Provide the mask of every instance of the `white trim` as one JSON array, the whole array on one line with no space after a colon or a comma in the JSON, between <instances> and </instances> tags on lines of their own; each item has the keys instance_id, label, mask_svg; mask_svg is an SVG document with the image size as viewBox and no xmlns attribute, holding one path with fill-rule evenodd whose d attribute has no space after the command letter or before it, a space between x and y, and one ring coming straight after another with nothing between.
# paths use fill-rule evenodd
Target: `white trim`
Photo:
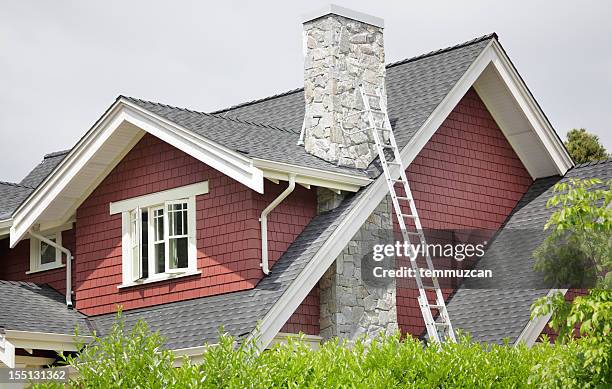
<instances>
[{"instance_id":1,"label":"white trim","mask_svg":"<svg viewBox=\"0 0 612 389\"><path fill-rule=\"evenodd\" d=\"M13 344L15 348L24 348L36 350L70 351L77 351L79 350L78 346L89 342L95 339L91 336L79 336L53 333L13 330L5 330L4 336Z\"/></svg>"},{"instance_id":2,"label":"white trim","mask_svg":"<svg viewBox=\"0 0 612 389\"><path fill-rule=\"evenodd\" d=\"M208 193L208 180L198 183L111 203L109 207L111 214L121 213L122 221L122 284L118 288L124 288L172 279L182 276L188 276L202 273L197 271L197 244L196 229L197 219L196 196ZM169 242L168 209L170 204L187 203L188 230L185 235L188 240L188 268L169 269ZM141 260L134 261L133 254L132 224L134 216L140 219L145 209L148 213L147 231L148 241L148 275L146 279L142 279L142 271L134 268L135 264L141 267ZM156 266L154 252L155 247L154 240L155 231L153 214L156 209L163 209L164 232L165 268L164 273L155 273ZM139 242L142 236L142 221L137 224ZM138 243L139 250L142 250L142 244Z\"/></svg>"},{"instance_id":3,"label":"white trim","mask_svg":"<svg viewBox=\"0 0 612 389\"><path fill-rule=\"evenodd\" d=\"M25 274L30 274L45 271L56 269L65 266L62 262L62 252L58 249L54 247L55 253L55 261L47 264L41 264L41 246L43 242L36 238L31 236L29 240L30 242L30 269ZM57 245L62 246L62 231L57 231L53 232L37 232L50 239L52 235Z\"/></svg>"},{"instance_id":4,"label":"white trim","mask_svg":"<svg viewBox=\"0 0 612 389\"><path fill-rule=\"evenodd\" d=\"M261 322L258 343L260 349L265 348L271 341L329 267L372 212L388 193L385 176L381 174L366 190L367 190L331 234L323 245L294 281L266 314ZM473 62L459 80L427 119L410 141L400 152L404 166L409 166L437 130L489 64L500 58L499 50L492 48L499 44L493 39ZM560 152L557 146L564 147L555 135L558 144L547 151L552 152ZM558 166L560 172L564 173L568 166L562 164ZM251 333L248 338L252 338L256 335ZM538 110L538 115L544 115ZM399 176L398 170L395 175Z\"/></svg>"},{"instance_id":5,"label":"white trim","mask_svg":"<svg viewBox=\"0 0 612 389\"><path fill-rule=\"evenodd\" d=\"M185 357L193 364L199 364L203 362L203 354L207 351L209 347L215 345L207 345L201 346L171 350L175 357L174 367L178 367L182 366Z\"/></svg>"},{"instance_id":6,"label":"white trim","mask_svg":"<svg viewBox=\"0 0 612 389\"><path fill-rule=\"evenodd\" d=\"M60 264L53 264L55 265L51 267L47 267L39 269L33 270L29 270L25 272L26 275L35 274L37 273L49 271L59 269L66 267L66 264L62 263Z\"/></svg>"},{"instance_id":7,"label":"white trim","mask_svg":"<svg viewBox=\"0 0 612 389\"><path fill-rule=\"evenodd\" d=\"M13 248L22 238L42 214L70 183L73 178L81 171L119 127L128 124L134 126L134 131L145 131L192 156L215 169L220 171L256 191L263 194L263 173L252 165L251 160L238 153L194 133L137 106L123 98L119 98L85 135L52 172L15 211L10 232L10 243ZM76 203L82 199L68 199ZM78 203L71 206L76 209Z\"/></svg>"},{"instance_id":8,"label":"white trim","mask_svg":"<svg viewBox=\"0 0 612 389\"><path fill-rule=\"evenodd\" d=\"M286 344L290 340L300 340L309 345L313 350L317 350L320 346L323 339L321 336L315 335L287 333L283 332L279 332L273 339L270 343L270 347L277 344Z\"/></svg>"},{"instance_id":9,"label":"white trim","mask_svg":"<svg viewBox=\"0 0 612 389\"><path fill-rule=\"evenodd\" d=\"M311 185L353 192L357 191L362 187L369 185L373 180L364 176L352 175L344 173L331 172L324 170L267 160L254 158L253 165L263 171L264 177L273 180L289 181L289 174L297 174L296 183L303 185Z\"/></svg>"},{"instance_id":10,"label":"white trim","mask_svg":"<svg viewBox=\"0 0 612 389\"><path fill-rule=\"evenodd\" d=\"M304 23L332 14L341 16L364 23L372 25L377 27L384 28L384 21L382 18L357 11L333 4L328 4L322 8L304 15L302 19Z\"/></svg>"},{"instance_id":11,"label":"white trim","mask_svg":"<svg viewBox=\"0 0 612 389\"><path fill-rule=\"evenodd\" d=\"M531 319L528 322L515 342L514 345L517 346L522 343L531 348L537 341L542 332L552 316L552 313L549 314ZM549 297L557 293L557 292L561 292L565 297L565 295L569 289L552 289L547 293L547 297Z\"/></svg>"},{"instance_id":12,"label":"white trim","mask_svg":"<svg viewBox=\"0 0 612 389\"><path fill-rule=\"evenodd\" d=\"M161 282L165 281L178 279L202 274L201 270L188 270L182 273L159 273L152 276L148 278L136 281L120 284L122 285L117 286L118 289L122 289L144 285L148 284Z\"/></svg>"},{"instance_id":13,"label":"white trim","mask_svg":"<svg viewBox=\"0 0 612 389\"><path fill-rule=\"evenodd\" d=\"M542 111L503 49L495 39L493 42L492 49L495 53L496 57L493 63L497 70L501 75L510 91L536 132L557 167L559 174L564 175L574 164L568 152L559 138L554 129Z\"/></svg>"},{"instance_id":14,"label":"white trim","mask_svg":"<svg viewBox=\"0 0 612 389\"><path fill-rule=\"evenodd\" d=\"M7 339L5 334L0 334L0 363L4 364L9 368L15 368L16 363L15 362L15 346Z\"/></svg>"},{"instance_id":15,"label":"white trim","mask_svg":"<svg viewBox=\"0 0 612 389\"><path fill-rule=\"evenodd\" d=\"M181 199L185 199L190 197L209 193L209 188L208 181L204 181L198 183L158 192L131 198L115 202L111 202L109 207L111 215L128 211L133 210L137 207L144 208L165 203L163 202Z\"/></svg>"}]
</instances>

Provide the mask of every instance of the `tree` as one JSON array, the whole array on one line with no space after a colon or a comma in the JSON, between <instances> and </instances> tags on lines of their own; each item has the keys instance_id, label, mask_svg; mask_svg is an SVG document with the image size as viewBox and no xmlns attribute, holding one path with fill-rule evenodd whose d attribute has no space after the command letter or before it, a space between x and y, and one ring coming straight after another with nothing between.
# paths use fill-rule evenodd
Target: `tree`
<instances>
[{"instance_id":1,"label":"tree","mask_svg":"<svg viewBox=\"0 0 612 389\"><path fill-rule=\"evenodd\" d=\"M597 179L579 180L573 179L568 182L558 183L553 189L555 194L547 203L547 208L557 208L544 227L552 232L534 254L536 258L535 270L544 272L549 281L560 283L577 281L572 273L583 269L585 264L591 270L596 282L596 288L590 290L589 295L576 297L573 302L567 302L561 292L536 300L532 306L532 318L552 314L549 324L559 335L556 342L567 343L574 335L574 329L578 326L584 351L575 359L580 371L589 372L592 382L609 384L608 377L612 376L612 271L612 207L612 179L605 184Z\"/></svg>"},{"instance_id":2,"label":"tree","mask_svg":"<svg viewBox=\"0 0 612 389\"><path fill-rule=\"evenodd\" d=\"M568 132L565 145L574 161L579 164L587 162L607 159L610 156L603 145L599 142L599 137L586 131L586 129L583 128L579 129L573 129Z\"/></svg>"}]
</instances>

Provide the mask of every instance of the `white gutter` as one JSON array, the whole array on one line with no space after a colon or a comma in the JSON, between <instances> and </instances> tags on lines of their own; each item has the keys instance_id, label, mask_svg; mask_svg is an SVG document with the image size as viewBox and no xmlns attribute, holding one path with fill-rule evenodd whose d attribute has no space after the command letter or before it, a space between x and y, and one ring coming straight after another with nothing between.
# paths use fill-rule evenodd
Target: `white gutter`
<instances>
[{"instance_id":1,"label":"white gutter","mask_svg":"<svg viewBox=\"0 0 612 389\"><path fill-rule=\"evenodd\" d=\"M71 309L73 305L71 297L72 292L71 273L71 265L73 257L70 251L66 248L52 241L47 238L36 233L30 230L29 232L30 236L31 236L62 252L66 255L66 303L67 307Z\"/></svg>"},{"instance_id":2,"label":"white gutter","mask_svg":"<svg viewBox=\"0 0 612 389\"><path fill-rule=\"evenodd\" d=\"M267 276L270 272L269 265L268 251L267 228L267 218L268 214L274 210L282 201L294 191L296 183L296 174L290 174L288 187L276 198L262 211L260 219L261 227L262 255L262 260L261 264L262 270Z\"/></svg>"}]
</instances>

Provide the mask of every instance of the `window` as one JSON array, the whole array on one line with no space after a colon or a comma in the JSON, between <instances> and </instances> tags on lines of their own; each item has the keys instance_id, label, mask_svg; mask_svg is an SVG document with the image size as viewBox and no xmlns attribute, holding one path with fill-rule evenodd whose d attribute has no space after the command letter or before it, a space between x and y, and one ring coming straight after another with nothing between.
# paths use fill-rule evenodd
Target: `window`
<instances>
[{"instance_id":1,"label":"window","mask_svg":"<svg viewBox=\"0 0 612 389\"><path fill-rule=\"evenodd\" d=\"M30 269L28 273L36 272L54 269L63 266L62 261L62 253L54 247L49 245L46 243L34 238L30 238ZM57 233L43 234L47 239L60 245L62 244L61 239L61 232L55 232Z\"/></svg>"},{"instance_id":2,"label":"window","mask_svg":"<svg viewBox=\"0 0 612 389\"><path fill-rule=\"evenodd\" d=\"M208 186L205 182L110 204L111 214L121 212L123 231L122 248L123 286L127 286L197 273L196 224L196 195L208 192Z\"/></svg>"}]
</instances>

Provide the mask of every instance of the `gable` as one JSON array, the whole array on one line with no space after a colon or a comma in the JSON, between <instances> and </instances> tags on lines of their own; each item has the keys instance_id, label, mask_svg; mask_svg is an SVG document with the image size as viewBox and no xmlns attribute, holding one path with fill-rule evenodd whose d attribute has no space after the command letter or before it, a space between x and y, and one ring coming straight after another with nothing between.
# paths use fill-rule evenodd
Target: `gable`
<instances>
[{"instance_id":1,"label":"gable","mask_svg":"<svg viewBox=\"0 0 612 389\"><path fill-rule=\"evenodd\" d=\"M533 181L512 147L475 90L471 87L407 169L407 174L423 228L430 230L440 230L471 231L492 236L501 226ZM425 329L418 302L418 290L412 280L402 278L397 280L398 323L402 332L421 337ZM398 266L409 266L409 263L399 260ZM397 221L394 228L399 232Z\"/></svg>"}]
</instances>

